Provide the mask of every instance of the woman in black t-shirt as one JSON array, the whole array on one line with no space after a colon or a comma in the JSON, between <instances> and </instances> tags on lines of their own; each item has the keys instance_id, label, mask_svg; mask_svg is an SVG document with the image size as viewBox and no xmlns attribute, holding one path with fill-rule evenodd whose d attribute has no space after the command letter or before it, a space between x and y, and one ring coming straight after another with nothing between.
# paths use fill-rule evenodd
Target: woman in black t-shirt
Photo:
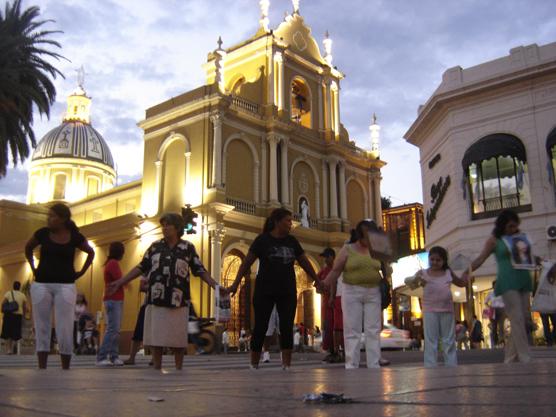
<instances>
[{"instance_id":1,"label":"woman in black t-shirt","mask_svg":"<svg viewBox=\"0 0 556 417\"><path fill-rule=\"evenodd\" d=\"M94 257L94 252L71 218L71 211L67 206L61 203L52 205L48 213L47 226L36 231L25 247L25 255L33 272L35 280L31 287L31 294L38 363L39 369L45 369L47 365L48 354L50 350L51 324L52 311L54 310L55 318L56 335L63 369L69 369L71 357L73 350L73 330L74 312L76 300L76 290L75 281L84 274L91 264ZM75 248L87 253L87 258L80 271L76 272L74 268ZM40 245L39 265L35 268L33 252Z\"/></svg>"},{"instance_id":2,"label":"woman in black t-shirt","mask_svg":"<svg viewBox=\"0 0 556 417\"><path fill-rule=\"evenodd\" d=\"M262 233L254 241L240 267L233 283L229 290L235 294L242 279L249 271L255 260L259 259L259 269L257 274L253 299L255 318L255 326L251 341L251 367L257 369L259 363L264 339L269 321L274 305L276 305L279 317L280 327L280 342L282 354L282 363L283 369L287 369L291 364L291 356L293 345L293 329L297 300L294 264L295 260L316 283L317 276L297 239L290 235L292 224L292 212L283 208L278 208L273 211L266 221Z\"/></svg>"}]
</instances>

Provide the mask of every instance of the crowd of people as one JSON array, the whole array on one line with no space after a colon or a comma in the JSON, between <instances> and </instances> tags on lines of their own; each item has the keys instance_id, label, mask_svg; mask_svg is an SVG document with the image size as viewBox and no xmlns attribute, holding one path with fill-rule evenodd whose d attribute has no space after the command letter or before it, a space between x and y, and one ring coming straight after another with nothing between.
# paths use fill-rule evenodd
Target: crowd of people
<instances>
[{"instance_id":1,"label":"crowd of people","mask_svg":"<svg viewBox=\"0 0 556 417\"><path fill-rule=\"evenodd\" d=\"M75 281L84 274L92 263L95 253L71 218L71 212L66 205L59 203L49 207L47 226L36 231L26 245L25 254L35 278L30 290L38 368L46 368L52 340L52 317L55 318L55 335L63 369L69 369L72 353L95 353L98 366L135 365L135 358L142 344L151 350L154 369L161 369L164 349L172 349L176 369L181 369L188 340L187 332L190 301L189 274L193 273L215 290L217 283L203 265L192 243L182 238L184 231L183 217L173 213L164 214L160 219L163 237L150 245L139 264L124 275L119 267L126 250L121 242L111 242L104 266L104 334L100 345L96 318L90 312L84 295L76 292ZM235 295L242 281L255 261L259 261L253 297L254 326L250 334L243 328L239 336L240 350L249 351L251 369L258 369L260 362L270 361L270 343L276 336L280 347L282 367L286 371L291 365L293 351L302 351L314 337L322 338L322 349L327 353L322 362L344 362L346 369L359 368L361 343L364 343L367 368L379 368L382 364L380 340L384 294L380 282L389 276L386 256L374 251L368 233L382 233L374 220L363 220L352 230L350 238L338 253L327 247L320 255L325 265L317 274L298 239L292 235L292 213L283 207L272 211L242 262L230 288L217 287L222 296ZM488 237L480 254L471 264L469 270L458 276L448 267L449 253L438 245L429 250L429 267L417 272L413 283L423 287L424 343L424 367L437 367L440 345L445 366L457 366L457 348L480 346L484 339L481 322L475 317L468 330L466 322L455 320L451 284L465 288L473 279L471 272L481 266L490 255L494 255L498 271L492 294L487 299L487 315L490 320L492 346L505 346L505 362L529 362L530 356L527 328L531 319L529 306L532 284L529 272L512 264L512 253L504 240L519 233L519 216L508 210L498 215L492 235ZM321 296L322 334L319 328L309 329L302 323L294 323L297 305L295 262L303 269ZM121 361L118 346L126 284L141 276L140 291L146 294L139 312L131 343L129 359ZM21 320L30 309L18 281L2 300L3 324L1 337L13 342L7 345L8 353L13 353L13 343L21 338ZM87 255L80 269L73 269L76 250ZM228 352L230 335L225 329L220 340L224 353ZM504 336L503 322L509 319L511 334ZM32 253L40 246L38 266ZM554 326L548 344L556 342ZM546 328L554 317L545 314Z\"/></svg>"}]
</instances>

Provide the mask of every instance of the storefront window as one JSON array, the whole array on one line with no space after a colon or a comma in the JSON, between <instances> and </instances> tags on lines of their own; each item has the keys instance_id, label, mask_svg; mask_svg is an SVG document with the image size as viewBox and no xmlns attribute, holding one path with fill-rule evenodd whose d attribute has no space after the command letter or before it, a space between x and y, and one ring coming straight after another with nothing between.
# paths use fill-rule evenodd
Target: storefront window
<instances>
[{"instance_id":1,"label":"storefront window","mask_svg":"<svg viewBox=\"0 0 556 417\"><path fill-rule=\"evenodd\" d=\"M463 166L471 199L471 211L472 219L476 219L496 216L501 210L510 208L519 211L531 211L531 204L528 174L524 145L515 136L500 134L485 137L469 148L464 157Z\"/></svg>"},{"instance_id":2,"label":"storefront window","mask_svg":"<svg viewBox=\"0 0 556 417\"><path fill-rule=\"evenodd\" d=\"M546 147L550 163L550 167L551 171L549 174L551 176L553 188L556 195L556 127L550 133L547 138Z\"/></svg>"}]
</instances>

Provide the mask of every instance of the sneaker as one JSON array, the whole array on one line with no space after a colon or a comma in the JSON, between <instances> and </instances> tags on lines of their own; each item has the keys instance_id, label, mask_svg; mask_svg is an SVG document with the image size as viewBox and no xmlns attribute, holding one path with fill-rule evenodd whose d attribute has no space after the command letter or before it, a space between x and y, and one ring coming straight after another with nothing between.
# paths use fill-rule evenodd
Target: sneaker
<instances>
[{"instance_id":1,"label":"sneaker","mask_svg":"<svg viewBox=\"0 0 556 417\"><path fill-rule=\"evenodd\" d=\"M113 363L108 359L102 359L104 360L97 361L96 364L97 367L109 367L113 366Z\"/></svg>"},{"instance_id":2,"label":"sneaker","mask_svg":"<svg viewBox=\"0 0 556 417\"><path fill-rule=\"evenodd\" d=\"M250 370L258 370L258 365L256 365L250 364L249 367Z\"/></svg>"},{"instance_id":3,"label":"sneaker","mask_svg":"<svg viewBox=\"0 0 556 417\"><path fill-rule=\"evenodd\" d=\"M290 370L290 366L282 365L282 370L284 371L288 371Z\"/></svg>"},{"instance_id":4,"label":"sneaker","mask_svg":"<svg viewBox=\"0 0 556 417\"><path fill-rule=\"evenodd\" d=\"M269 363L270 361L270 353L268 351L264 351L266 352L263 352L263 363Z\"/></svg>"},{"instance_id":5,"label":"sneaker","mask_svg":"<svg viewBox=\"0 0 556 417\"><path fill-rule=\"evenodd\" d=\"M331 362L333 358L334 354L330 353L328 354L322 359L322 363L331 363Z\"/></svg>"},{"instance_id":6,"label":"sneaker","mask_svg":"<svg viewBox=\"0 0 556 417\"><path fill-rule=\"evenodd\" d=\"M135 365L135 361L128 358L127 360L123 361L123 364L126 365Z\"/></svg>"},{"instance_id":7,"label":"sneaker","mask_svg":"<svg viewBox=\"0 0 556 417\"><path fill-rule=\"evenodd\" d=\"M390 360L384 358L380 358L379 361L379 365L382 366L387 366L391 364Z\"/></svg>"},{"instance_id":8,"label":"sneaker","mask_svg":"<svg viewBox=\"0 0 556 417\"><path fill-rule=\"evenodd\" d=\"M332 363L342 363L343 361L341 355L334 353L331 357L329 361L327 362Z\"/></svg>"},{"instance_id":9,"label":"sneaker","mask_svg":"<svg viewBox=\"0 0 556 417\"><path fill-rule=\"evenodd\" d=\"M123 366L124 364L124 362L120 359L118 358L116 358L112 360L113 367L114 366Z\"/></svg>"}]
</instances>

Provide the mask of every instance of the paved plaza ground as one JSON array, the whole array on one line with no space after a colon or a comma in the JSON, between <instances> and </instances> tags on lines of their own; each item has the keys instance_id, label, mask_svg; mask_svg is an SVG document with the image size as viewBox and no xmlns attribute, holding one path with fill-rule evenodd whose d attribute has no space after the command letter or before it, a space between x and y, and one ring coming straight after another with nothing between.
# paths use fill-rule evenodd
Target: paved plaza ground
<instances>
[{"instance_id":1,"label":"paved plaza ground","mask_svg":"<svg viewBox=\"0 0 556 417\"><path fill-rule=\"evenodd\" d=\"M422 352L384 352L393 365L377 370L359 369L346 372L341 365L321 364L319 354L299 354L295 356L294 365L289 371L282 371L276 354L272 362L255 371L246 369L247 358L245 354L185 357L184 371L171 371L171 357L164 357L169 371L157 372L148 367L148 358L142 358L137 366L107 369L94 368L93 357L77 357L70 371L60 371L58 361L52 356L48 370L37 371L33 356L0 357L0 417L80 416L85 417L128 416L132 417L177 416L183 417L218 416L340 416L344 417L373 416L460 416L547 417L556 416L556 349L536 348L532 364L501 364L501 351L478 351L460 352L460 366L454 368L422 369ZM303 403L302 398L305 393L323 392L343 393L354 400L353 404L333 405ZM163 400L159 402L150 401L149 396Z\"/></svg>"}]
</instances>

